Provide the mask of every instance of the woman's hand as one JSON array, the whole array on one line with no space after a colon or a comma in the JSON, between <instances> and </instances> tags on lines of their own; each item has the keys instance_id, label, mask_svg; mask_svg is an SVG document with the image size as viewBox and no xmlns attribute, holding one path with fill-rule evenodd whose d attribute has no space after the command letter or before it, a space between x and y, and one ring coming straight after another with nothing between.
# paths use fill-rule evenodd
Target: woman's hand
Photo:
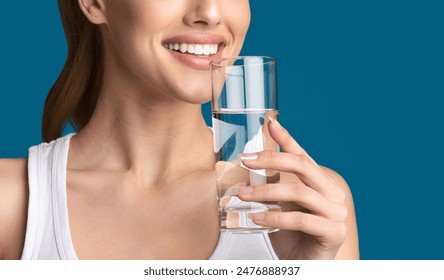
<instances>
[{"instance_id":1,"label":"woman's hand","mask_svg":"<svg viewBox=\"0 0 444 280\"><path fill-rule=\"evenodd\" d=\"M238 196L245 201L281 201L282 212L271 212L250 214L253 221L258 225L281 229L281 231L270 235L275 250L280 258L291 259L334 259L347 236L347 221L349 209L346 204L347 194L324 169L318 165L275 119L269 118L268 127L271 136L280 146L283 152L266 151L255 154L249 154L242 157L244 165L252 169L271 169L293 174L293 180L281 180L281 183L240 188Z\"/></svg>"}]
</instances>

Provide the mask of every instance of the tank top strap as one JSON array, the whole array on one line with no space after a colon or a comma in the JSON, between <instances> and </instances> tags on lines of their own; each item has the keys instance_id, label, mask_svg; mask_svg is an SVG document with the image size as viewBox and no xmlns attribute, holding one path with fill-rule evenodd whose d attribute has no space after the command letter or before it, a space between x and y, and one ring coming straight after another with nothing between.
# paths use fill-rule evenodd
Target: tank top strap
<instances>
[{"instance_id":1,"label":"tank top strap","mask_svg":"<svg viewBox=\"0 0 444 280\"><path fill-rule=\"evenodd\" d=\"M49 143L45 143L29 148L28 165L28 177L29 191L28 214L27 226L24 247L22 255L22 259L77 259L72 243L69 227L68 216L66 192L66 173L69 144L69 140L75 134L69 134Z\"/></svg>"}]
</instances>

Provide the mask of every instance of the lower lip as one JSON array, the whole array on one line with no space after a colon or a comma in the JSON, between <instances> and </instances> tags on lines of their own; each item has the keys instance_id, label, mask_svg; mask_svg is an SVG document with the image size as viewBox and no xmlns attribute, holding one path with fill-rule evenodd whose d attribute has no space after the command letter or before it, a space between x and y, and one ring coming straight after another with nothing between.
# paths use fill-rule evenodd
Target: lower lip
<instances>
[{"instance_id":1,"label":"lower lip","mask_svg":"<svg viewBox=\"0 0 444 280\"><path fill-rule=\"evenodd\" d=\"M195 56L197 55L187 53L183 53L167 49L172 55L182 63L191 68L198 70L209 70L210 68L210 62L216 59L217 59L221 58L222 50L223 48L219 46L218 52L216 54L205 57Z\"/></svg>"}]
</instances>

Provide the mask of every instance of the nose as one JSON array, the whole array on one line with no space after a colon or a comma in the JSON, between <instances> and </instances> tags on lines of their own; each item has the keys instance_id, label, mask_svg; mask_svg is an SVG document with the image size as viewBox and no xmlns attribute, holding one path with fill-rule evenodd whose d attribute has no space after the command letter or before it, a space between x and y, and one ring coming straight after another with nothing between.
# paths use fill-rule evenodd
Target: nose
<instances>
[{"instance_id":1,"label":"nose","mask_svg":"<svg viewBox=\"0 0 444 280\"><path fill-rule=\"evenodd\" d=\"M218 26L221 22L222 18L222 14L219 0L191 0L190 3L189 9L187 13L184 18L184 23L189 26L196 28L212 28Z\"/></svg>"}]
</instances>

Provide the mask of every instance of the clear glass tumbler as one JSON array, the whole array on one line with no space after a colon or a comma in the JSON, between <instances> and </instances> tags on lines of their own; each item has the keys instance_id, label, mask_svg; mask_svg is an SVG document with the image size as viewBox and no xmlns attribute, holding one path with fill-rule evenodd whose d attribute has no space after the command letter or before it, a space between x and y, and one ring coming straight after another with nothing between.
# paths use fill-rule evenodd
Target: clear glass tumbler
<instances>
[{"instance_id":1,"label":"clear glass tumbler","mask_svg":"<svg viewBox=\"0 0 444 280\"><path fill-rule=\"evenodd\" d=\"M282 210L277 202L244 202L237 196L239 187L246 186L253 186L280 182L280 173L273 170L253 170L246 167L239 158L242 154L259 152L266 150L276 151L280 148L271 137L268 130L269 116L278 119L277 101L276 60L270 57L248 56L241 57L222 58L211 63L212 83L212 104L214 148L216 159L216 180L222 231L241 233L268 232L277 231L273 228L267 228L254 224L249 217L249 213L253 213Z\"/></svg>"}]
</instances>

